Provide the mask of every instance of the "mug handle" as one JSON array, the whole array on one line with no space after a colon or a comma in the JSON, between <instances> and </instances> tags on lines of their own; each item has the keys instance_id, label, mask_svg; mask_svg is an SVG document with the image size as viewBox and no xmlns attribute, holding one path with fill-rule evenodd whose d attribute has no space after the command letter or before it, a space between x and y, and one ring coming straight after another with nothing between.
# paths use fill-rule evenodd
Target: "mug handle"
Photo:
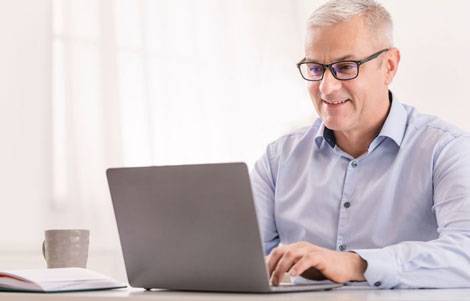
<instances>
[{"instance_id":1,"label":"mug handle","mask_svg":"<svg viewBox=\"0 0 470 301\"><path fill-rule=\"evenodd\" d=\"M42 252L44 260L46 260L45 251L45 239L42 243Z\"/></svg>"}]
</instances>

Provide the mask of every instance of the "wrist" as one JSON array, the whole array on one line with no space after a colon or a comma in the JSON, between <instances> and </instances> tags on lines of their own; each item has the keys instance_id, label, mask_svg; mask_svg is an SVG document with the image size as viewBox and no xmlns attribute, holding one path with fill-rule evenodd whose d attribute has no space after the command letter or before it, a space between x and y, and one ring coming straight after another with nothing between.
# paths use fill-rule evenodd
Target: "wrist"
<instances>
[{"instance_id":1,"label":"wrist","mask_svg":"<svg viewBox=\"0 0 470 301\"><path fill-rule=\"evenodd\" d=\"M356 253L351 251L350 252L352 264L352 272L351 281L364 281L366 280L364 274L367 268L367 261L366 261Z\"/></svg>"}]
</instances>

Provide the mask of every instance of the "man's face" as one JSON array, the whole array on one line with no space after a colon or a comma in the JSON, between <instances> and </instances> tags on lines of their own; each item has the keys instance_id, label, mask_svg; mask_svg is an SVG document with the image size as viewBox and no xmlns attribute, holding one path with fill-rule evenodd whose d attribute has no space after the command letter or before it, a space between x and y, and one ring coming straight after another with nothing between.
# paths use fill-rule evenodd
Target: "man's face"
<instances>
[{"instance_id":1,"label":"man's face","mask_svg":"<svg viewBox=\"0 0 470 301\"><path fill-rule=\"evenodd\" d=\"M333 130L346 133L351 132L356 132L360 133L374 126L377 121L377 115L388 109L388 101L386 101L387 90L386 67L382 62L383 58L388 53L383 53L379 57L360 66L358 77L351 80L341 81L334 78L330 71L326 70L322 81L309 81L307 85L310 96L317 112L327 127ZM306 61L313 61L326 64L343 60L361 60L384 48L380 43L373 39L372 35L363 24L362 17L356 16L349 21L326 27L316 27L308 29L305 50Z\"/></svg>"}]
</instances>

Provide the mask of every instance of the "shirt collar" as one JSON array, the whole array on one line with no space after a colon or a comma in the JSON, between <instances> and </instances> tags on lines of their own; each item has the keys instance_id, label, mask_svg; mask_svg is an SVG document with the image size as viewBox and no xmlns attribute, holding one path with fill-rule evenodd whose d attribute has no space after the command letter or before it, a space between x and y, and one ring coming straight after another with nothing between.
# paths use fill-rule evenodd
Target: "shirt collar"
<instances>
[{"instance_id":1,"label":"shirt collar","mask_svg":"<svg viewBox=\"0 0 470 301\"><path fill-rule=\"evenodd\" d=\"M314 139L319 148L321 144L324 139L333 149L337 141L336 140L333 131L325 126L323 122L322 122L318 129Z\"/></svg>"},{"instance_id":2,"label":"shirt collar","mask_svg":"<svg viewBox=\"0 0 470 301\"><path fill-rule=\"evenodd\" d=\"M378 136L379 137L387 137L394 141L398 146L402 146L401 145L404 135L406 129L407 119L407 113L404 107L397 100L393 100L393 95L391 91L389 91L389 98L391 105L390 110L383 126ZM333 130L326 128L323 122L322 122L318 129L314 139L319 148L324 139L333 149L335 147L336 141Z\"/></svg>"},{"instance_id":3,"label":"shirt collar","mask_svg":"<svg viewBox=\"0 0 470 301\"><path fill-rule=\"evenodd\" d=\"M391 107L389 113L381 130L378 137L387 137L395 142L397 146L401 146L402 141L405 133L407 122L407 112L401 103L396 100L393 100L393 96L391 91L389 91L389 98L391 103Z\"/></svg>"}]
</instances>

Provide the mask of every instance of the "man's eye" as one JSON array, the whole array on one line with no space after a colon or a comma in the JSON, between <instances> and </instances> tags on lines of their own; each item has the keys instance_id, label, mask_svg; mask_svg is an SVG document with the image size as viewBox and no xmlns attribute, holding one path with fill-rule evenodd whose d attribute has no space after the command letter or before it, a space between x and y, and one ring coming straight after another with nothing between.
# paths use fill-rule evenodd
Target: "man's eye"
<instances>
[{"instance_id":1,"label":"man's eye","mask_svg":"<svg viewBox=\"0 0 470 301\"><path fill-rule=\"evenodd\" d=\"M334 65L334 69L335 69L337 73L348 73L355 72L356 68L356 64L354 63L339 63Z\"/></svg>"},{"instance_id":2,"label":"man's eye","mask_svg":"<svg viewBox=\"0 0 470 301\"><path fill-rule=\"evenodd\" d=\"M323 67L319 65L315 65L311 64L313 65L308 65L308 69L311 74L322 74L323 70Z\"/></svg>"}]
</instances>

